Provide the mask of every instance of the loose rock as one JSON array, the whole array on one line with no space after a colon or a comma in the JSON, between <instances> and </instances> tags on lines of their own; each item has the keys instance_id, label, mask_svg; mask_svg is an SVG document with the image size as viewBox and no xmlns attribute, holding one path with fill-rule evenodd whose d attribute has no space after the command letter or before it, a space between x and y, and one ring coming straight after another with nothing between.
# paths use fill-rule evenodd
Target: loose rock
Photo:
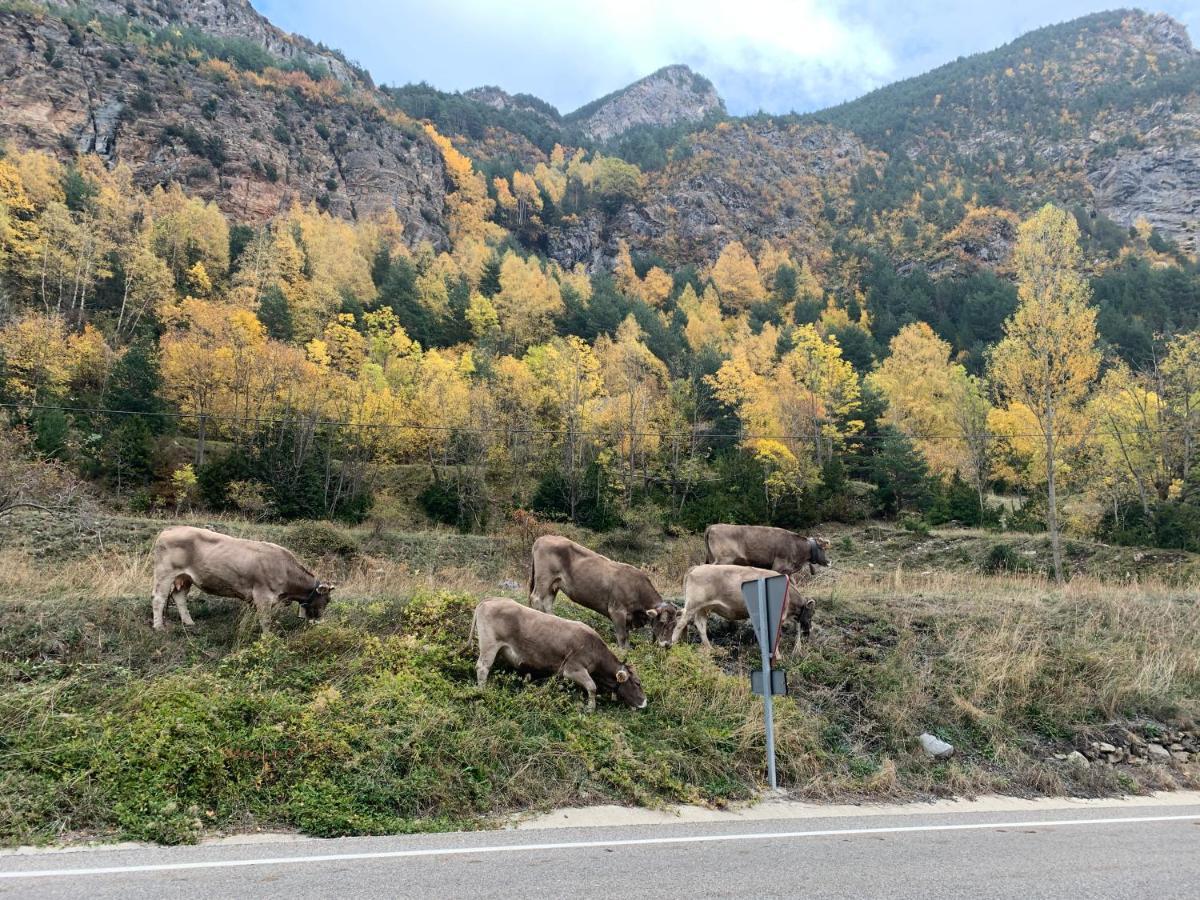
<instances>
[{"instance_id":1,"label":"loose rock","mask_svg":"<svg viewBox=\"0 0 1200 900\"><path fill-rule=\"evenodd\" d=\"M932 758L940 760L948 759L953 756L955 751L953 746L946 742L929 733L922 733L919 738L922 748L925 753Z\"/></svg>"},{"instance_id":2,"label":"loose rock","mask_svg":"<svg viewBox=\"0 0 1200 900\"><path fill-rule=\"evenodd\" d=\"M1066 761L1069 766L1081 770L1085 770L1090 768L1091 764L1087 758L1080 751L1072 751L1067 757Z\"/></svg>"},{"instance_id":3,"label":"loose rock","mask_svg":"<svg viewBox=\"0 0 1200 900\"><path fill-rule=\"evenodd\" d=\"M1171 753L1164 747L1160 744L1156 743L1149 743L1147 746L1147 752L1149 757L1157 761L1166 761L1171 759Z\"/></svg>"}]
</instances>

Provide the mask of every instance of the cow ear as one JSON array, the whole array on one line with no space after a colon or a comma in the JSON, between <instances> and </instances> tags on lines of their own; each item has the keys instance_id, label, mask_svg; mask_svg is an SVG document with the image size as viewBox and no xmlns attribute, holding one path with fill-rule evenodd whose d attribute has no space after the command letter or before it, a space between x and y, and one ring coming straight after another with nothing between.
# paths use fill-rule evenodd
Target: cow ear
<instances>
[{"instance_id":1,"label":"cow ear","mask_svg":"<svg viewBox=\"0 0 1200 900\"><path fill-rule=\"evenodd\" d=\"M808 608L815 608L815 599L809 598L804 605Z\"/></svg>"},{"instance_id":2,"label":"cow ear","mask_svg":"<svg viewBox=\"0 0 1200 900\"><path fill-rule=\"evenodd\" d=\"M615 677L617 682L621 684L627 682L629 678L629 672L623 668L618 670Z\"/></svg>"}]
</instances>

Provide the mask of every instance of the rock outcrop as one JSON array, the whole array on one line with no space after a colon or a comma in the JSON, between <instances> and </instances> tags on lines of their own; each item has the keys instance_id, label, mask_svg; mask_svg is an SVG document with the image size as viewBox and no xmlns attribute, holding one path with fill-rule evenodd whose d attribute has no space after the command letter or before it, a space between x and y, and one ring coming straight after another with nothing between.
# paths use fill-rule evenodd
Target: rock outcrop
<instances>
[{"instance_id":1,"label":"rock outcrop","mask_svg":"<svg viewBox=\"0 0 1200 900\"><path fill-rule=\"evenodd\" d=\"M210 65L166 45L149 46L97 21L82 27L54 15L0 12L0 140L13 146L46 150L67 158L77 153L97 153L108 161L128 163L142 187L178 182L191 194L214 200L235 220L263 221L294 202L315 204L345 218L395 212L413 246L426 240L441 248L448 245L445 223L446 172L439 152L416 123L401 121L376 102L372 88L362 83L332 93L305 77L295 82ZM240 11L242 18L208 20L231 30L238 21L253 31L261 24L264 47L290 47L241 0L179 4L201 27L203 9ZM161 5L145 5L148 17Z\"/></svg>"},{"instance_id":2,"label":"rock outcrop","mask_svg":"<svg viewBox=\"0 0 1200 900\"><path fill-rule=\"evenodd\" d=\"M603 142L618 136L637 126L669 126L684 122L700 122L711 116L723 115L726 110L710 81L684 65L671 65L663 68L621 90L586 105L567 116L567 120L576 123L584 134L595 140Z\"/></svg>"},{"instance_id":3,"label":"rock outcrop","mask_svg":"<svg viewBox=\"0 0 1200 900\"><path fill-rule=\"evenodd\" d=\"M1114 157L1094 163L1087 176L1098 209L1118 223L1129 226L1143 218L1164 234L1174 239L1187 251L1195 253L1200 249L1200 97L1193 95L1176 104L1164 102L1156 104L1143 128L1140 146L1119 150Z\"/></svg>"},{"instance_id":4,"label":"rock outcrop","mask_svg":"<svg viewBox=\"0 0 1200 900\"><path fill-rule=\"evenodd\" d=\"M880 162L853 134L837 128L742 121L722 124L693 136L691 152L651 177L643 203L625 206L610 224L611 242L624 237L634 249L654 252L675 263L714 261L725 244L737 240L753 246L765 241L788 248L801 257L810 256L827 245L832 226L826 217L826 198L845 197L852 174L867 161Z\"/></svg>"}]
</instances>

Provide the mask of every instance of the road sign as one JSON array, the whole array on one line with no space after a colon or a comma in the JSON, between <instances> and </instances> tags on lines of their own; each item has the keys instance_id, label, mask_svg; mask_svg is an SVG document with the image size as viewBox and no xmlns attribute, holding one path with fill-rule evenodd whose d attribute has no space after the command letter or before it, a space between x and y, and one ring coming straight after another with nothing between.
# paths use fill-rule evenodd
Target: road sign
<instances>
[{"instance_id":1,"label":"road sign","mask_svg":"<svg viewBox=\"0 0 1200 900\"><path fill-rule=\"evenodd\" d=\"M786 672L779 670L771 670L771 683L773 695L787 695L788 691L786 676ZM751 689L754 694L763 695L763 673L759 670L751 671Z\"/></svg>"},{"instance_id":2,"label":"road sign","mask_svg":"<svg viewBox=\"0 0 1200 900\"><path fill-rule=\"evenodd\" d=\"M773 672L771 664L782 629L782 620L786 612L787 594L787 577L782 575L774 575L742 583L741 588L745 603L760 646L761 660L761 670L758 674L759 693L763 696L768 775L771 790L777 789L775 757L772 694L777 693L775 676L784 674ZM765 690L764 685L771 685L771 690ZM752 691L755 680L752 673ZM786 692L786 680L782 686Z\"/></svg>"},{"instance_id":3,"label":"road sign","mask_svg":"<svg viewBox=\"0 0 1200 900\"><path fill-rule=\"evenodd\" d=\"M785 575L775 575L770 577L742 583L741 590L758 640L761 646L765 642L768 655L774 659L782 629L782 623L786 610L788 581ZM769 625L769 634L765 637L760 628L760 617L754 613L759 601L759 583L765 584L766 610L766 620Z\"/></svg>"}]
</instances>

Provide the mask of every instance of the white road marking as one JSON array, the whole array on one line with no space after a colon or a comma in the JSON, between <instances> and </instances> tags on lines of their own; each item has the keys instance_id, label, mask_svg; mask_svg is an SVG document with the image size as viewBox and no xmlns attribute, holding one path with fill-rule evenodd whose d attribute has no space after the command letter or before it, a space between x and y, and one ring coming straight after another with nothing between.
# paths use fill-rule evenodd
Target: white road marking
<instances>
[{"instance_id":1,"label":"white road marking","mask_svg":"<svg viewBox=\"0 0 1200 900\"><path fill-rule=\"evenodd\" d=\"M646 838L439 848L330 854L101 867L14 871L0 871L0 879L38 878L92 876L272 865L292 865L317 863L447 856L681 844L913 833L1111 825L1187 821L1200 821L1199 813L1176 815L1023 821L880 827L777 832L762 832Z\"/></svg>"}]
</instances>

